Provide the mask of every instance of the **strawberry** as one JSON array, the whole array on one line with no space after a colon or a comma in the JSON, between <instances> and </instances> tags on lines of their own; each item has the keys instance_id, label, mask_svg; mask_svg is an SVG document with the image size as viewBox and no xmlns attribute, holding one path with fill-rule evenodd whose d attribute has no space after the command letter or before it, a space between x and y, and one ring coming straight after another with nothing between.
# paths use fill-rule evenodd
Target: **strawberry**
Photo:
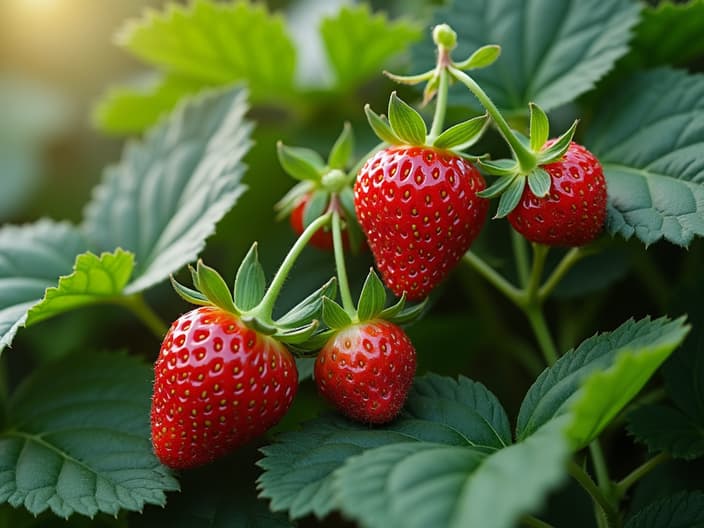
<instances>
[{"instance_id":1,"label":"strawberry","mask_svg":"<svg viewBox=\"0 0 704 528\"><path fill-rule=\"evenodd\" d=\"M606 216L607 194L606 183L601 165L595 156L584 147L571 141L567 150L558 160L541 166L550 176L550 193L540 198L535 196L530 187L526 185L518 205L507 215L511 225L529 241L552 246L581 246L594 240L602 231ZM544 149L549 147L557 140L551 140L546 143Z\"/></svg>"},{"instance_id":2,"label":"strawberry","mask_svg":"<svg viewBox=\"0 0 704 528\"><path fill-rule=\"evenodd\" d=\"M379 424L387 422L396 417L401 409L412 384L416 366L416 353L411 341L400 327L388 321L376 319L346 327L334 335L325 345L316 359L314 373L317 386L322 395L348 417L368 424Z\"/></svg>"},{"instance_id":3,"label":"strawberry","mask_svg":"<svg viewBox=\"0 0 704 528\"><path fill-rule=\"evenodd\" d=\"M356 213L385 283L394 294L400 296L405 293L409 300L421 299L427 295L457 264L481 230L486 220L488 201L476 195L486 187L484 178L473 165L452 151L424 146L393 146L374 154L360 170L354 188L354 201Z\"/></svg>"},{"instance_id":4,"label":"strawberry","mask_svg":"<svg viewBox=\"0 0 704 528\"><path fill-rule=\"evenodd\" d=\"M305 228L304 223L304 212L306 207L310 202L312 194L308 193L301 197L290 214L289 221L294 232L298 235L302 234ZM333 248L333 243L332 234L329 228L322 228L312 236L309 243L313 246L330 252ZM346 229L342 233L343 244L346 250L349 248L349 240Z\"/></svg>"},{"instance_id":5,"label":"strawberry","mask_svg":"<svg viewBox=\"0 0 704 528\"><path fill-rule=\"evenodd\" d=\"M151 433L154 450L158 458L169 467L181 469L203 465L260 435L279 421L288 410L297 391L298 375L294 359L282 344L245 326L238 316L214 306L204 306L184 314L172 324L163 342L155 367L154 392L151 411Z\"/></svg>"}]
</instances>

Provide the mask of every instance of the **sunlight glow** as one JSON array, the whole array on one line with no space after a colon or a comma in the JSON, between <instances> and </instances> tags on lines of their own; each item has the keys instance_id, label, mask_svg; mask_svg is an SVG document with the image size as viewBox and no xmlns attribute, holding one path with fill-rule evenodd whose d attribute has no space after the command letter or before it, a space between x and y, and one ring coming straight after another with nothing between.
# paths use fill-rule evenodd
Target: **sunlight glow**
<instances>
[{"instance_id":1,"label":"sunlight glow","mask_svg":"<svg viewBox=\"0 0 704 528\"><path fill-rule=\"evenodd\" d=\"M24 7L29 10L39 11L43 11L54 10L61 4L61 0L19 0L20 5Z\"/></svg>"}]
</instances>

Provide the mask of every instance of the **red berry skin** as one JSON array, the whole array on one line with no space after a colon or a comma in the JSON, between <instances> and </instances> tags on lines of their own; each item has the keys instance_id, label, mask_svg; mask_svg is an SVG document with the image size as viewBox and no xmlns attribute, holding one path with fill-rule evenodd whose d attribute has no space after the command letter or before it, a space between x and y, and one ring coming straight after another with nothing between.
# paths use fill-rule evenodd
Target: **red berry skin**
<instances>
[{"instance_id":1,"label":"red berry skin","mask_svg":"<svg viewBox=\"0 0 704 528\"><path fill-rule=\"evenodd\" d=\"M298 388L298 375L295 362L289 351L280 343L245 326L236 315L209 306L195 309L183 315L173 323L165 337L155 367L155 377L151 413L151 433L154 452L162 463L176 469L193 468L215 460L263 433L278 422L289 409Z\"/></svg>"},{"instance_id":2,"label":"red berry skin","mask_svg":"<svg viewBox=\"0 0 704 528\"><path fill-rule=\"evenodd\" d=\"M599 236L603 228L607 212L607 187L602 167L597 158L583 146L572 142L563 157L558 161L542 166L551 176L551 192L543 198L537 198L526 185L524 192L518 205L507 217L511 225L529 241L552 246L579 246L589 243ZM553 139L545 145L552 145Z\"/></svg>"},{"instance_id":3,"label":"red berry skin","mask_svg":"<svg viewBox=\"0 0 704 528\"><path fill-rule=\"evenodd\" d=\"M385 284L398 297L405 292L409 300L423 299L453 269L478 235L485 223L489 202L476 194L486 187L485 179L473 165L452 152L428 147L408 146L395 146L381 151L370 158L360 170L354 188L354 197L356 213Z\"/></svg>"},{"instance_id":4,"label":"red berry skin","mask_svg":"<svg viewBox=\"0 0 704 528\"><path fill-rule=\"evenodd\" d=\"M314 375L319 392L341 412L350 418L367 424L381 424L391 421L398 415L404 404L412 383L416 368L416 353L411 341L401 328L390 322L377 319L346 327L331 338L322 349L315 362Z\"/></svg>"},{"instance_id":5,"label":"red berry skin","mask_svg":"<svg viewBox=\"0 0 704 528\"><path fill-rule=\"evenodd\" d=\"M290 224L292 228L297 235L301 235L305 229L303 220L304 210L311 198L311 194L305 194L299 201L289 217ZM329 226L325 226L317 231L310 239L309 243L313 246L326 251L332 251L334 247L332 232ZM343 230L342 234L343 248L349 249L349 242L347 232Z\"/></svg>"}]
</instances>

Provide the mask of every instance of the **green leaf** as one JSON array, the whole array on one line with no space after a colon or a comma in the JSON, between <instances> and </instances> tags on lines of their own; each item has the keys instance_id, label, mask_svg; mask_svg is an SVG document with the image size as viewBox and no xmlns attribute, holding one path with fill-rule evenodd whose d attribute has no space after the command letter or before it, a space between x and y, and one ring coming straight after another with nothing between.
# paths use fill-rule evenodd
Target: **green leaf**
<instances>
[{"instance_id":1,"label":"green leaf","mask_svg":"<svg viewBox=\"0 0 704 528\"><path fill-rule=\"evenodd\" d=\"M630 319L614 331L595 335L561 357L556 363L541 374L530 388L521 406L517 422L517 439L527 438L543 425L561 415L568 414L570 418L567 433L575 449L584 446L600 432L610 421L640 390L658 368L685 337L689 329L681 318L673 321L663 317L655 320L648 317L636 322Z\"/></svg>"},{"instance_id":2,"label":"green leaf","mask_svg":"<svg viewBox=\"0 0 704 528\"><path fill-rule=\"evenodd\" d=\"M263 5L242 1L224 4L208 0L196 0L188 6L170 5L162 12L147 10L141 19L128 21L115 38L118 43L141 59L166 71L191 79L213 84L230 84L236 80L246 80L254 100L278 100L283 93L292 91L295 69L295 48L288 35L282 18L269 14Z\"/></svg>"},{"instance_id":3,"label":"green leaf","mask_svg":"<svg viewBox=\"0 0 704 528\"><path fill-rule=\"evenodd\" d=\"M396 324L401 325L409 324L419 319L424 312L429 302L429 297L426 297L423 301L412 306L405 308L395 315L387 317L389 318L387 319Z\"/></svg>"},{"instance_id":4,"label":"green leaf","mask_svg":"<svg viewBox=\"0 0 704 528\"><path fill-rule=\"evenodd\" d=\"M529 127L530 149L536 152L540 150L548 139L549 135L549 122L546 114L539 106L533 103L530 103L530 123Z\"/></svg>"},{"instance_id":5,"label":"green leaf","mask_svg":"<svg viewBox=\"0 0 704 528\"><path fill-rule=\"evenodd\" d=\"M551 185L551 177L549 173L540 167L537 167L528 174L527 179L528 185L532 193L537 197L544 197L549 194Z\"/></svg>"},{"instance_id":6,"label":"green leaf","mask_svg":"<svg viewBox=\"0 0 704 528\"><path fill-rule=\"evenodd\" d=\"M578 124L578 120L575 120L568 130L556 139L555 142L543 151L538 154L538 162L541 164L547 164L559 160L565 153L569 147L576 130Z\"/></svg>"},{"instance_id":7,"label":"green leaf","mask_svg":"<svg viewBox=\"0 0 704 528\"><path fill-rule=\"evenodd\" d=\"M511 159L485 160L480 159L478 162L480 166L486 173L497 176L511 176L517 174L519 169L515 160Z\"/></svg>"},{"instance_id":8,"label":"green leaf","mask_svg":"<svg viewBox=\"0 0 704 528\"><path fill-rule=\"evenodd\" d=\"M277 153L280 164L287 174L300 181L320 181L321 175L325 168L325 163L318 153L310 149L299 147L292 147L284 145L282 142L277 142Z\"/></svg>"},{"instance_id":9,"label":"green leaf","mask_svg":"<svg viewBox=\"0 0 704 528\"><path fill-rule=\"evenodd\" d=\"M610 93L607 100L594 111L595 118L587 132L585 144L601 160L607 180L609 197L607 227L612 234L619 234L628 239L634 235L648 246L662 238L678 245L687 246L695 236L704 236L704 130L699 124L704 120L704 75L690 75L681 71L662 69L639 74L620 84L616 93Z\"/></svg>"},{"instance_id":10,"label":"green leaf","mask_svg":"<svg viewBox=\"0 0 704 528\"><path fill-rule=\"evenodd\" d=\"M319 218L325 213L330 200L330 193L324 190L318 190L312 193L311 198L305 206L303 213L303 224L305 230L308 226ZM321 230L325 228L321 226Z\"/></svg>"},{"instance_id":11,"label":"green leaf","mask_svg":"<svg viewBox=\"0 0 704 528\"><path fill-rule=\"evenodd\" d=\"M259 261L258 254L258 246L256 241L251 247L239 267L236 275L234 287L234 301L236 306L243 311L249 310L257 306L264 296L266 288L266 279L264 270Z\"/></svg>"},{"instance_id":12,"label":"green leaf","mask_svg":"<svg viewBox=\"0 0 704 528\"><path fill-rule=\"evenodd\" d=\"M30 309L27 316L26 327L60 314L80 307L110 300L120 296L131 275L134 264L134 255L118 248L114 253L104 253L99 257L89 252L77 256L72 273L59 279L58 286L48 288L41 302Z\"/></svg>"},{"instance_id":13,"label":"green leaf","mask_svg":"<svg viewBox=\"0 0 704 528\"><path fill-rule=\"evenodd\" d=\"M490 66L498 59L501 52L501 47L497 45L486 45L481 47L472 53L469 58L455 65L458 69L468 71L466 70L481 69Z\"/></svg>"},{"instance_id":14,"label":"green leaf","mask_svg":"<svg viewBox=\"0 0 704 528\"><path fill-rule=\"evenodd\" d=\"M354 150L354 138L351 126L349 122L345 122L343 129L340 135L337 139L330 152L328 160L328 166L333 169L343 169L348 165Z\"/></svg>"},{"instance_id":15,"label":"green leaf","mask_svg":"<svg viewBox=\"0 0 704 528\"><path fill-rule=\"evenodd\" d=\"M212 304L201 292L187 287L181 284L171 275L170 279L172 286L177 294L186 301L192 304L206 306Z\"/></svg>"},{"instance_id":16,"label":"green leaf","mask_svg":"<svg viewBox=\"0 0 704 528\"><path fill-rule=\"evenodd\" d=\"M547 111L573 100L593 87L597 81L612 69L615 61L627 52L632 27L637 23L640 9L638 3L627 0L581 0L577 2L556 2L552 0L480 0L471 2L454 0L447 7L436 10L432 24L450 22L458 35L458 47L452 52L455 57L465 56L486 43L501 45L501 56L490 69L473 71L472 76L500 109L511 114L525 115L529 102L534 102ZM414 47L414 62L419 72L435 66L435 48L428 33L426 40ZM477 101L462 85L452 92L454 102L467 106L477 107Z\"/></svg>"},{"instance_id":17,"label":"green leaf","mask_svg":"<svg viewBox=\"0 0 704 528\"><path fill-rule=\"evenodd\" d=\"M389 320L393 317L400 313L403 309L405 305L406 301L406 294L404 291L402 295L397 302L390 306L383 309L379 314L379 318L382 319Z\"/></svg>"},{"instance_id":18,"label":"green leaf","mask_svg":"<svg viewBox=\"0 0 704 528\"><path fill-rule=\"evenodd\" d=\"M498 177L489 187L477 193L478 197L490 199L501 195L514 183L516 179L522 177L515 175L502 176Z\"/></svg>"},{"instance_id":19,"label":"green leaf","mask_svg":"<svg viewBox=\"0 0 704 528\"><path fill-rule=\"evenodd\" d=\"M281 330L274 334L274 336L277 340L286 344L297 345L303 344L310 339L319 327L319 322L315 319L314 321L296 328L292 328Z\"/></svg>"},{"instance_id":20,"label":"green leaf","mask_svg":"<svg viewBox=\"0 0 704 528\"><path fill-rule=\"evenodd\" d=\"M348 460L342 468L335 473L335 484L343 512L348 516L371 528L394 526L417 528L436 526L451 528L478 526L485 528L511 528L522 515L535 511L544 503L548 493L563 481L565 475L564 466L569 450L561 429L564 423L558 421L525 441L500 450L488 456L475 449L422 442L389 445L370 450Z\"/></svg>"},{"instance_id":21,"label":"green leaf","mask_svg":"<svg viewBox=\"0 0 704 528\"><path fill-rule=\"evenodd\" d=\"M704 526L704 494L700 491L682 492L667 498L661 499L651 504L636 514L626 523L625 528L678 528L682 527L693 528L700 528Z\"/></svg>"},{"instance_id":22,"label":"green leaf","mask_svg":"<svg viewBox=\"0 0 704 528\"><path fill-rule=\"evenodd\" d=\"M361 291L358 306L358 316L360 321L367 321L376 317L384 308L386 304L386 291L382 282L376 274L373 269L370 269Z\"/></svg>"},{"instance_id":23,"label":"green leaf","mask_svg":"<svg viewBox=\"0 0 704 528\"><path fill-rule=\"evenodd\" d=\"M180 107L169 119L150 131L143 143L132 143L126 149L121 162L106 171L102 184L98 186L86 209L83 227L95 252L113 250L120 247L135 254L136 266L132 281L125 289L126 293L139 292L165 279L188 262L195 260L218 221L229 211L245 189L240 180L244 169L241 159L249 149L251 125L243 119L247 108L244 92L238 89L204 94Z\"/></svg>"},{"instance_id":24,"label":"green leaf","mask_svg":"<svg viewBox=\"0 0 704 528\"><path fill-rule=\"evenodd\" d=\"M337 283L335 278L331 278L330 280L291 309L283 316L276 321L277 325L284 327L294 327L306 324L315 319L319 318L322 310L323 297L334 298L337 290Z\"/></svg>"},{"instance_id":25,"label":"green leaf","mask_svg":"<svg viewBox=\"0 0 704 528\"><path fill-rule=\"evenodd\" d=\"M274 511L287 510L292 518L299 518L312 513L321 519L338 506L333 487L333 472L344 464L347 459L366 450L385 445L417 441L440 443L449 446L482 446L475 449L485 452L503 445L503 441L510 441L510 432L506 415L497 399L481 384L462 378L457 381L439 376L429 376L417 380L409 395L405 409L401 417L384 427L372 429L365 425L349 421L337 416L326 416L307 422L300 431L289 432L280 436L275 443L262 449L265 456L258 464L265 470L259 480L261 496L272 499L271 506Z\"/></svg>"},{"instance_id":26,"label":"green leaf","mask_svg":"<svg viewBox=\"0 0 704 528\"><path fill-rule=\"evenodd\" d=\"M392 58L402 52L412 43L418 40L421 35L419 26L408 21L402 20L390 21L382 14L372 14L366 3L358 6L344 6L336 16L323 19L320 30L330 64L335 74L337 86L348 88L357 86L360 82L379 75L383 67L389 65Z\"/></svg>"},{"instance_id":27,"label":"green leaf","mask_svg":"<svg viewBox=\"0 0 704 528\"><path fill-rule=\"evenodd\" d=\"M227 284L220 274L214 269L206 265L199 259L196 269L198 288L214 305L228 312L235 313L239 313L233 301L232 294Z\"/></svg>"},{"instance_id":28,"label":"green leaf","mask_svg":"<svg viewBox=\"0 0 704 528\"><path fill-rule=\"evenodd\" d=\"M375 113L368 103L364 108L368 121L375 134L383 141L391 145L403 144L403 142L395 133L392 129L386 118Z\"/></svg>"},{"instance_id":29,"label":"green leaf","mask_svg":"<svg viewBox=\"0 0 704 528\"><path fill-rule=\"evenodd\" d=\"M93 110L92 119L95 125L104 131L116 134L130 134L139 133L153 125L172 110L183 98L208 86L202 81L170 74L155 76L147 85L143 82L137 84L110 88L102 97Z\"/></svg>"},{"instance_id":30,"label":"green leaf","mask_svg":"<svg viewBox=\"0 0 704 528\"><path fill-rule=\"evenodd\" d=\"M41 220L34 224L22 226L5 226L0 229L0 351L10 345L18 329L25 324L28 311L42 299L46 289L56 285L59 277L71 272L76 255L85 251L87 244L80 232L73 226L67 223L57 223L47 220Z\"/></svg>"},{"instance_id":31,"label":"green leaf","mask_svg":"<svg viewBox=\"0 0 704 528\"><path fill-rule=\"evenodd\" d=\"M495 218L502 218L508 215L519 203L523 194L526 184L527 178L521 175L518 175L513 177L510 183L506 188L501 195L495 216Z\"/></svg>"},{"instance_id":32,"label":"green leaf","mask_svg":"<svg viewBox=\"0 0 704 528\"><path fill-rule=\"evenodd\" d=\"M152 379L151 367L134 358L118 354L97 353L71 356L56 364L49 364L33 373L10 399L8 424L0 436L0 502L6 502L15 507L23 506L34 516L48 509L63 518L75 513L92 517L99 512L117 515L120 510L140 511L146 504L164 505L166 501L164 492L178 489L178 483L153 455L149 435L149 410Z\"/></svg>"},{"instance_id":33,"label":"green leaf","mask_svg":"<svg viewBox=\"0 0 704 528\"><path fill-rule=\"evenodd\" d=\"M628 414L628 429L631 434L646 445L651 452L665 451L674 458L691 460L704 456L704 430L701 425L678 409L663 405L645 405Z\"/></svg>"},{"instance_id":34,"label":"green leaf","mask_svg":"<svg viewBox=\"0 0 704 528\"><path fill-rule=\"evenodd\" d=\"M424 145L427 134L427 129L424 120L418 112L398 97L395 92L392 92L389 103L388 110L389 121L394 134L404 142L411 145Z\"/></svg>"},{"instance_id":35,"label":"green leaf","mask_svg":"<svg viewBox=\"0 0 704 528\"><path fill-rule=\"evenodd\" d=\"M462 150L470 146L480 139L488 123L488 114L473 118L453 126L441 133L433 142L433 146L444 149L453 149Z\"/></svg>"},{"instance_id":36,"label":"green leaf","mask_svg":"<svg viewBox=\"0 0 704 528\"><path fill-rule=\"evenodd\" d=\"M322 302L322 319L325 324L332 329L340 329L351 325L352 321L350 317L341 306L334 301L327 297L323 297Z\"/></svg>"}]
</instances>

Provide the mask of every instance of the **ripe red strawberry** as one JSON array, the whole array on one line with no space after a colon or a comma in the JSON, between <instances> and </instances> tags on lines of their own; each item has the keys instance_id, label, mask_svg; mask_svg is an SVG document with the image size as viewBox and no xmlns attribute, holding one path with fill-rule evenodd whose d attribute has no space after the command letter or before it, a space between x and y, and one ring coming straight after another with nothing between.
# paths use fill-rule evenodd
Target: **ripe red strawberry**
<instances>
[{"instance_id":1,"label":"ripe red strawberry","mask_svg":"<svg viewBox=\"0 0 704 528\"><path fill-rule=\"evenodd\" d=\"M301 235L305 229L304 224L304 212L306 205L310 202L311 194L306 194L300 199L295 207L291 212L289 219L291 227L297 235ZM331 229L327 226L315 232L308 243L320 249L331 251L334 247ZM343 230L342 235L343 245L345 249L349 249L349 242L347 232Z\"/></svg>"},{"instance_id":2,"label":"ripe red strawberry","mask_svg":"<svg viewBox=\"0 0 704 528\"><path fill-rule=\"evenodd\" d=\"M559 160L542 166L551 176L550 194L542 198L536 197L527 185L517 206L507 217L514 228L530 241L553 246L579 246L590 242L596 238L602 231L606 216L607 194L606 183L601 165L595 156L581 145L571 142L568 149ZM555 140L548 141L544 148L549 147Z\"/></svg>"},{"instance_id":3,"label":"ripe red strawberry","mask_svg":"<svg viewBox=\"0 0 704 528\"><path fill-rule=\"evenodd\" d=\"M400 327L388 321L376 319L346 327L334 335L325 345L316 359L314 374L317 386L321 394L343 413L352 419L371 424L385 423L395 418L403 406L412 383L416 367L416 354L412 343Z\"/></svg>"},{"instance_id":4,"label":"ripe red strawberry","mask_svg":"<svg viewBox=\"0 0 704 528\"><path fill-rule=\"evenodd\" d=\"M482 229L485 222L489 201L476 195L486 186L484 178L472 164L451 151L421 146L393 146L379 152L370 158L359 172L355 186L355 207L358 218L385 283L395 295L400 296L405 292L409 300L424 298L453 269Z\"/></svg>"},{"instance_id":5,"label":"ripe red strawberry","mask_svg":"<svg viewBox=\"0 0 704 528\"><path fill-rule=\"evenodd\" d=\"M236 315L213 306L196 308L173 322L164 340L155 367L154 392L151 411L151 432L154 451L163 463L173 468L189 468L206 464L263 433L279 421L289 408L297 391L298 375L294 359L282 344L245 326Z\"/></svg>"}]
</instances>

